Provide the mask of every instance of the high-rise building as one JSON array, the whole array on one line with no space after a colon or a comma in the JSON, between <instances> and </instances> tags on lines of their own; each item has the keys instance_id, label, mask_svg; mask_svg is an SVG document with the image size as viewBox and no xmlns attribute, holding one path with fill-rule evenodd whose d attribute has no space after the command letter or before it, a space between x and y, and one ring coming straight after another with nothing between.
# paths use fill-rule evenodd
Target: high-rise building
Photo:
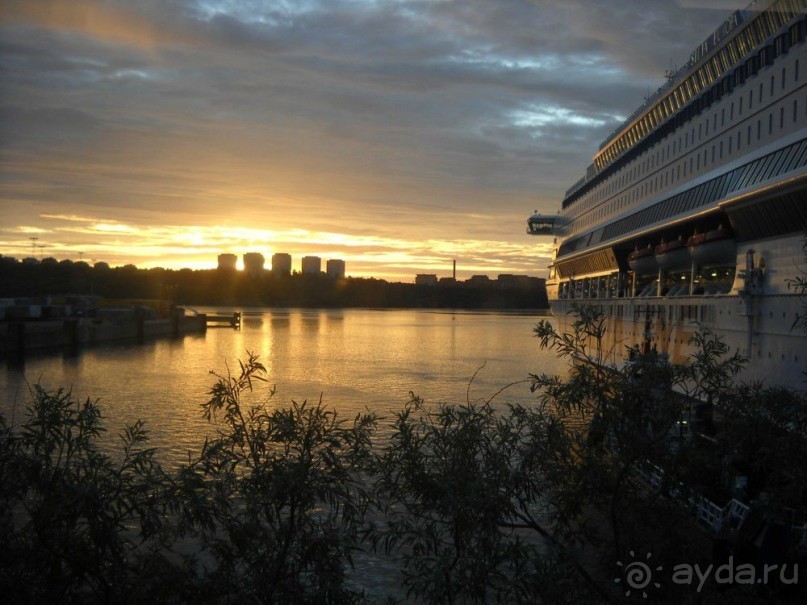
<instances>
[{"instance_id":1,"label":"high-rise building","mask_svg":"<svg viewBox=\"0 0 807 605\"><path fill-rule=\"evenodd\" d=\"M340 259L329 259L326 263L326 273L329 278L338 279L343 279L345 276L345 261Z\"/></svg>"},{"instance_id":2,"label":"high-rise building","mask_svg":"<svg viewBox=\"0 0 807 605\"><path fill-rule=\"evenodd\" d=\"M218 254L218 270L227 270L232 271L236 270L237 258L235 254L228 253Z\"/></svg>"},{"instance_id":3,"label":"high-rise building","mask_svg":"<svg viewBox=\"0 0 807 605\"><path fill-rule=\"evenodd\" d=\"M265 258L261 253L251 252L243 255L243 263L245 272L255 277L260 276L262 273L264 268Z\"/></svg>"},{"instance_id":4,"label":"high-rise building","mask_svg":"<svg viewBox=\"0 0 807 605\"><path fill-rule=\"evenodd\" d=\"M306 256L302 258L301 268L303 274L307 274L318 275L321 273L321 258L316 256Z\"/></svg>"},{"instance_id":5,"label":"high-rise building","mask_svg":"<svg viewBox=\"0 0 807 605\"><path fill-rule=\"evenodd\" d=\"M274 253L271 260L272 266L272 273L277 276L285 275L287 276L291 274L292 260L291 255L286 253Z\"/></svg>"}]
</instances>

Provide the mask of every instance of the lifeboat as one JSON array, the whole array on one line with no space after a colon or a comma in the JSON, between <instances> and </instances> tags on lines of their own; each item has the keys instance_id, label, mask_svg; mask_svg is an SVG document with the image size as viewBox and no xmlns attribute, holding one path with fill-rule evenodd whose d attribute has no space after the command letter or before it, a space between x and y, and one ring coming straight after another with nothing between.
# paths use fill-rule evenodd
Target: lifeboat
<instances>
[{"instance_id":1,"label":"lifeboat","mask_svg":"<svg viewBox=\"0 0 807 605\"><path fill-rule=\"evenodd\" d=\"M736 263L736 241L731 233L720 225L717 229L691 236L687 242L687 246L692 257L699 266L708 266L732 264Z\"/></svg>"},{"instance_id":2,"label":"lifeboat","mask_svg":"<svg viewBox=\"0 0 807 605\"><path fill-rule=\"evenodd\" d=\"M663 242L655 247L655 258L659 268L666 271L673 270L684 270L690 268L691 260L687 245L683 237L679 236L678 239L665 243Z\"/></svg>"},{"instance_id":3,"label":"lifeboat","mask_svg":"<svg viewBox=\"0 0 807 605\"><path fill-rule=\"evenodd\" d=\"M654 253L654 248L649 243L646 248L633 250L628 256L628 262L630 269L638 275L643 275L655 273L659 270Z\"/></svg>"}]
</instances>

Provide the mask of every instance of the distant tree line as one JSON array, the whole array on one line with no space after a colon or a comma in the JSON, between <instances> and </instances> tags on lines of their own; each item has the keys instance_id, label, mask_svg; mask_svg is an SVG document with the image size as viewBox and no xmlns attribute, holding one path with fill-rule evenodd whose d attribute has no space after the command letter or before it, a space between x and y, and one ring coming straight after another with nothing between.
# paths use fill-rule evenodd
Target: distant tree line
<instances>
[{"instance_id":1,"label":"distant tree line","mask_svg":"<svg viewBox=\"0 0 807 605\"><path fill-rule=\"evenodd\" d=\"M267 271L258 276L232 271L152 268L140 270L133 265L112 268L106 263L100 262L92 266L85 262L59 261L48 259L35 263L0 257L0 297L6 298L72 294L95 295L108 298L163 299L179 304L194 305L255 305L328 308L335 307L447 308L485 309L549 308L543 280L531 288L502 288L494 281L478 285L458 284L430 286L391 282L372 278L350 278L335 280L325 276L294 274L287 276L276 276Z\"/></svg>"}]
</instances>

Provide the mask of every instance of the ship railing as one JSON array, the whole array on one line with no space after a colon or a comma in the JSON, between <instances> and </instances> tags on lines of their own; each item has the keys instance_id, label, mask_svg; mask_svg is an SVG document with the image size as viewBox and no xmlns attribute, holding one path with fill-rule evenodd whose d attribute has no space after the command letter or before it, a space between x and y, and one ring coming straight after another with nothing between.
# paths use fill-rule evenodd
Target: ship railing
<instances>
[{"instance_id":1,"label":"ship railing","mask_svg":"<svg viewBox=\"0 0 807 605\"><path fill-rule=\"evenodd\" d=\"M724 524L724 509L702 496L698 495L693 497L691 501L696 511L696 520L700 525L704 526L713 531L719 531Z\"/></svg>"},{"instance_id":2,"label":"ship railing","mask_svg":"<svg viewBox=\"0 0 807 605\"><path fill-rule=\"evenodd\" d=\"M673 73L667 73L667 81L652 94L646 97L642 104L625 120L616 128L608 136L599 146L599 150L605 149L627 125L631 123L672 88L683 80L685 75L703 60L719 43L747 21L750 13L755 9L756 0L752 0L745 10L738 10L733 12L730 17L693 51L687 63Z\"/></svg>"},{"instance_id":3,"label":"ship railing","mask_svg":"<svg viewBox=\"0 0 807 605\"><path fill-rule=\"evenodd\" d=\"M720 506L702 494L695 492L688 492L682 483L678 486L671 486L666 490L669 496L676 499L682 499L688 506L698 524L705 529L717 533L726 527L739 528L745 521L752 509L746 504L735 498L730 499L725 505ZM659 489L664 479L664 470L646 460L644 465L637 465L634 470L636 474L644 480L646 484L655 489ZM799 535L800 546L807 546L807 523L803 519L795 519L796 511L790 511L793 513L789 523L792 531Z\"/></svg>"}]
</instances>

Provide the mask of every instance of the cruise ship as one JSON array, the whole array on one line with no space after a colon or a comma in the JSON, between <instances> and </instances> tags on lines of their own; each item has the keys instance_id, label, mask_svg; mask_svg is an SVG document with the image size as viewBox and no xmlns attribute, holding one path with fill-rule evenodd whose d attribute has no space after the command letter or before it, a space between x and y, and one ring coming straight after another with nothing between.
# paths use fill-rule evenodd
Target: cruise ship
<instances>
[{"instance_id":1,"label":"cruise ship","mask_svg":"<svg viewBox=\"0 0 807 605\"><path fill-rule=\"evenodd\" d=\"M741 378L803 389L807 388L807 333L793 325L806 304L789 282L807 274L807 257L804 249L807 209L807 0L759 0L733 13L691 54L687 63L677 71L601 144L584 176L567 191L557 215L531 215L527 230L529 234L554 238L547 288L556 328L569 332L573 303L601 304L606 314L609 338L608 363L618 366L627 360L630 346L655 349L677 363L693 353L689 340L699 325L713 329L731 349L749 358Z\"/></svg>"}]
</instances>

